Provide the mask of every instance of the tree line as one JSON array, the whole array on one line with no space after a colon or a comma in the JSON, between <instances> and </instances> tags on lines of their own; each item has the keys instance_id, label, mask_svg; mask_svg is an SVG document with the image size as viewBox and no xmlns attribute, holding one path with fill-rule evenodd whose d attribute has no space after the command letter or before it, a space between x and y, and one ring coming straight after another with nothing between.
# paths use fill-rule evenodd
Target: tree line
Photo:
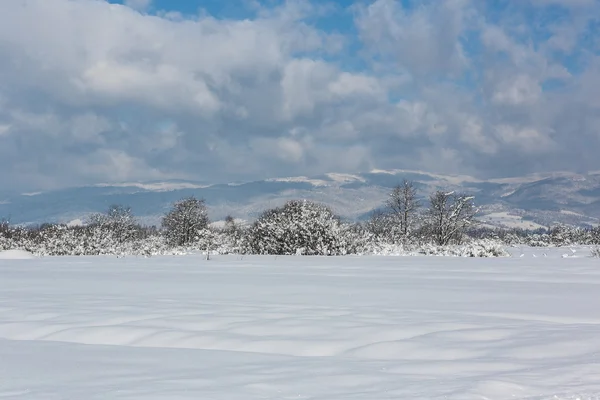
<instances>
[{"instance_id":1,"label":"tree line","mask_svg":"<svg viewBox=\"0 0 600 400\"><path fill-rule=\"evenodd\" d=\"M405 180L391 190L383 208L374 211L368 220L363 222L345 222L324 204L303 200L292 200L279 207L266 210L251 225L240 225L229 215L221 227L211 226L205 201L192 196L176 201L162 218L160 227L147 227L139 224L130 208L122 205L111 205L106 212L91 215L83 226L68 227L64 225L50 224L27 228L11 226L7 221L0 222L0 249L21 248L43 255L97 255L101 254L136 255L170 254L187 249L224 253L285 255L295 254L312 255L374 254L392 248L431 253L452 245L466 246L475 244L481 248L464 250L459 254L476 255L502 255L498 243L508 244L523 243L534 245L551 241L565 243L572 239L593 242L600 238L600 232L569 229L560 227L545 233L533 234L525 231L493 229L478 226L474 197L467 194L438 190L431 194L425 204L421 201L415 183Z\"/></svg>"}]
</instances>

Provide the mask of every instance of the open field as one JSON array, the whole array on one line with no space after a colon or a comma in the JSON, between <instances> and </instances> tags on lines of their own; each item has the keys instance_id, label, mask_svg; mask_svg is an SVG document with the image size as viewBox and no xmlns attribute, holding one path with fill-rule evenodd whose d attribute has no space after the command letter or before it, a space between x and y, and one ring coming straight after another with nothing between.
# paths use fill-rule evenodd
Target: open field
<instances>
[{"instance_id":1,"label":"open field","mask_svg":"<svg viewBox=\"0 0 600 400\"><path fill-rule=\"evenodd\" d=\"M574 253L567 249L513 249L514 258L478 259L435 257L259 257L217 256L209 261L200 256L136 258L89 257L26 259L0 259L0 399L221 399L226 400L271 399L366 400L389 399L600 399L600 260L587 257L583 248Z\"/></svg>"}]
</instances>

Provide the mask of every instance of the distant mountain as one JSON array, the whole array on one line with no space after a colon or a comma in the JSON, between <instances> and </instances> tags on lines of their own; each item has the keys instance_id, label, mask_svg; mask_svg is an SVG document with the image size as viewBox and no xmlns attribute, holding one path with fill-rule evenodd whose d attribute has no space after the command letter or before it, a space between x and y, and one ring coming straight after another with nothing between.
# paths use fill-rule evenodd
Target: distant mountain
<instances>
[{"instance_id":1,"label":"distant mountain","mask_svg":"<svg viewBox=\"0 0 600 400\"><path fill-rule=\"evenodd\" d=\"M92 213L105 211L112 204L129 205L143 224L160 224L160 219L174 201L192 195L206 200L211 219L219 220L228 215L251 221L265 209L280 205L290 199L306 199L327 203L342 217L352 220L365 219L373 210L382 206L392 188L404 179L414 181L424 199L436 189L455 190L475 195L477 205L481 207L480 219L488 224L513 227L536 228L561 223L576 225L597 224L600 216L600 172L583 175L568 173L544 174L502 179L481 180L466 176L454 176L402 170L375 170L361 174L345 174L331 173L317 176L280 178L233 184L206 184L191 181L137 182L88 186L36 193L10 194L0 198L0 216L16 224L38 224L44 222L81 223Z\"/></svg>"}]
</instances>

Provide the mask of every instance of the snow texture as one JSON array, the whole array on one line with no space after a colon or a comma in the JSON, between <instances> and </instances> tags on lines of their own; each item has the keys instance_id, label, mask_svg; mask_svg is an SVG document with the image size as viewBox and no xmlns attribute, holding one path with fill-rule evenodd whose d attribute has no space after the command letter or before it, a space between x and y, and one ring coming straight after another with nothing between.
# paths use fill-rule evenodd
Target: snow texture
<instances>
[{"instance_id":1,"label":"snow texture","mask_svg":"<svg viewBox=\"0 0 600 400\"><path fill-rule=\"evenodd\" d=\"M389 399L524 399L533 400L600 399L600 267L586 248L561 249L519 248L508 258L378 257L213 256L210 261L199 255L151 257L50 257L28 260L0 260L0 399L219 399L236 400L261 399L366 400Z\"/></svg>"},{"instance_id":2,"label":"snow texture","mask_svg":"<svg viewBox=\"0 0 600 400\"><path fill-rule=\"evenodd\" d=\"M34 255L27 251L23 250L7 250L3 251L0 251L0 260L6 260L27 259L31 259L36 258Z\"/></svg>"}]
</instances>

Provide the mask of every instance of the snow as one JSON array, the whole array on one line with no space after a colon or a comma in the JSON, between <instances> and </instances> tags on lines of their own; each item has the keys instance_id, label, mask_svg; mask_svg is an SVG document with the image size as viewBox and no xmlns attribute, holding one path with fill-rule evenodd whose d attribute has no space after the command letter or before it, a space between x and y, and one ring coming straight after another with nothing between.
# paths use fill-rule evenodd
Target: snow
<instances>
[{"instance_id":1,"label":"snow","mask_svg":"<svg viewBox=\"0 0 600 400\"><path fill-rule=\"evenodd\" d=\"M564 214L577 216L584 217L585 217L585 215L580 213L575 212L568 210L560 210L560 213Z\"/></svg>"},{"instance_id":2,"label":"snow","mask_svg":"<svg viewBox=\"0 0 600 400\"><path fill-rule=\"evenodd\" d=\"M521 216L511 214L508 212L496 212L481 216L481 221L495 225L499 225L503 226L507 228L517 228L528 229L533 230L541 228L547 228L544 226L536 223L532 221L523 220Z\"/></svg>"},{"instance_id":3,"label":"snow","mask_svg":"<svg viewBox=\"0 0 600 400\"><path fill-rule=\"evenodd\" d=\"M93 186L100 187L134 187L145 190L158 192L171 191L185 189L201 189L210 187L212 185L188 182L170 181L172 182L166 181L168 182L136 182L110 183L100 183Z\"/></svg>"},{"instance_id":4,"label":"snow","mask_svg":"<svg viewBox=\"0 0 600 400\"><path fill-rule=\"evenodd\" d=\"M79 219L74 219L70 221L66 224L68 227L83 226L85 225L85 223L82 219L78 218Z\"/></svg>"},{"instance_id":5,"label":"snow","mask_svg":"<svg viewBox=\"0 0 600 400\"><path fill-rule=\"evenodd\" d=\"M316 187L323 186L328 186L331 182L326 181L321 179L315 179L304 176L300 176L296 177L288 177L272 178L264 180L267 182L284 182L305 183L310 184Z\"/></svg>"},{"instance_id":6,"label":"snow","mask_svg":"<svg viewBox=\"0 0 600 400\"><path fill-rule=\"evenodd\" d=\"M32 259L36 258L34 255L27 251L23 250L7 250L3 251L0 251L0 260L7 260L28 259Z\"/></svg>"},{"instance_id":7,"label":"snow","mask_svg":"<svg viewBox=\"0 0 600 400\"><path fill-rule=\"evenodd\" d=\"M500 197L504 198L505 197L511 196L512 194L516 193L517 190L516 189L512 189L508 191L507 192L500 195Z\"/></svg>"},{"instance_id":8,"label":"snow","mask_svg":"<svg viewBox=\"0 0 600 400\"><path fill-rule=\"evenodd\" d=\"M350 174L336 173L326 173L325 175L333 181L338 183L359 182L360 182L364 183L368 181L364 178L357 175Z\"/></svg>"},{"instance_id":9,"label":"snow","mask_svg":"<svg viewBox=\"0 0 600 400\"><path fill-rule=\"evenodd\" d=\"M19 262L0 259L0 398L21 399L311 399L315 400L380 399L466 399L591 400L600 398L600 262L588 257L589 249L577 247L570 258L560 258L566 249L515 248L510 250L526 257L483 259L432 257L273 257L214 256L209 261L200 255L143 258L87 257L44 258ZM543 252L548 256L533 258L533 254Z\"/></svg>"},{"instance_id":10,"label":"snow","mask_svg":"<svg viewBox=\"0 0 600 400\"><path fill-rule=\"evenodd\" d=\"M458 185L468 182L483 182L482 180L466 175L444 175L427 172L420 170L396 169L385 170L383 169L371 169L369 172L372 174L386 174L390 175L407 174L417 174L429 176L437 179L438 184L444 184L449 183L453 184Z\"/></svg>"},{"instance_id":11,"label":"snow","mask_svg":"<svg viewBox=\"0 0 600 400\"><path fill-rule=\"evenodd\" d=\"M508 184L519 184L530 183L550 178L573 178L574 176L573 172L563 171L554 171L556 172L551 172L533 173L522 176L518 176L501 178L495 178L487 180L490 182Z\"/></svg>"}]
</instances>

